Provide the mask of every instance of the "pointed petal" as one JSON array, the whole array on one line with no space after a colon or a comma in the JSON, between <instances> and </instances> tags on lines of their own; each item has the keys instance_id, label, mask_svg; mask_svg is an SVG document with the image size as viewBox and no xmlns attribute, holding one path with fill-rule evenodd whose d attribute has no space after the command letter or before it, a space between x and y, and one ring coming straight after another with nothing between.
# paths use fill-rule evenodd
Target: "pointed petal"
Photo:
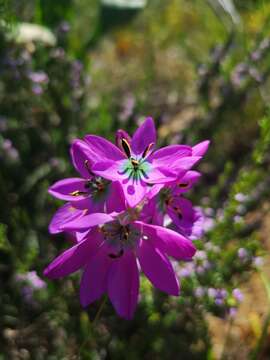
<instances>
[{"instance_id":1,"label":"pointed petal","mask_svg":"<svg viewBox=\"0 0 270 360\"><path fill-rule=\"evenodd\" d=\"M201 160L201 157L199 156L191 156L187 157L184 157L179 159L172 163L171 168L172 169L176 171L186 170L186 171L191 169L197 162ZM181 176L180 174L179 176Z\"/></svg>"},{"instance_id":2,"label":"pointed petal","mask_svg":"<svg viewBox=\"0 0 270 360\"><path fill-rule=\"evenodd\" d=\"M54 215L49 225L49 231L51 234L55 234L63 232L62 231L61 226L66 222L72 221L82 216L83 215L83 211L79 209L76 209L71 203L67 203L58 209Z\"/></svg>"},{"instance_id":3,"label":"pointed petal","mask_svg":"<svg viewBox=\"0 0 270 360\"><path fill-rule=\"evenodd\" d=\"M115 142L118 148L122 151L122 139L126 139L129 144L131 143L131 139L128 133L125 131L121 129L117 130L115 138Z\"/></svg>"},{"instance_id":4,"label":"pointed petal","mask_svg":"<svg viewBox=\"0 0 270 360\"><path fill-rule=\"evenodd\" d=\"M138 300L139 282L139 275L135 255L130 251L125 253L122 257L113 261L109 271L108 284L108 291L109 297L117 313L122 317L126 319L130 319L133 317L137 304Z\"/></svg>"},{"instance_id":5,"label":"pointed petal","mask_svg":"<svg viewBox=\"0 0 270 360\"><path fill-rule=\"evenodd\" d=\"M85 267L80 286L80 301L83 307L85 307L91 303L99 299L107 290L107 285L108 271L111 264L112 260L108 255L106 248L106 246L101 246L99 250L90 260Z\"/></svg>"},{"instance_id":6,"label":"pointed petal","mask_svg":"<svg viewBox=\"0 0 270 360\"><path fill-rule=\"evenodd\" d=\"M134 224L138 226L144 235L150 239L146 240L151 243L160 250L168 255L180 260L188 260L192 258L196 251L196 249L193 244L189 239L178 233L172 230L160 226L147 224L137 221Z\"/></svg>"},{"instance_id":7,"label":"pointed petal","mask_svg":"<svg viewBox=\"0 0 270 360\"><path fill-rule=\"evenodd\" d=\"M94 230L89 235L86 239L78 243L72 247L65 251L54 260L44 271L44 275L52 279L61 277L66 276L80 269L97 251L103 239L101 235L98 231Z\"/></svg>"},{"instance_id":8,"label":"pointed petal","mask_svg":"<svg viewBox=\"0 0 270 360\"><path fill-rule=\"evenodd\" d=\"M119 148L110 142L103 138L98 136L92 135L88 135L84 138L91 150L99 157L99 161L113 160L114 161L121 160L125 158L124 154L121 152Z\"/></svg>"},{"instance_id":9,"label":"pointed petal","mask_svg":"<svg viewBox=\"0 0 270 360\"><path fill-rule=\"evenodd\" d=\"M192 147L192 155L195 156L204 156L207 151L210 144L210 141L208 140L201 142L196 145Z\"/></svg>"},{"instance_id":10,"label":"pointed petal","mask_svg":"<svg viewBox=\"0 0 270 360\"><path fill-rule=\"evenodd\" d=\"M72 143L70 151L73 164L76 170L80 173L83 178L88 179L92 177L92 176L88 170L86 165L85 162L88 161L88 167L91 168L92 164L99 160L94 153L90 150L88 146L84 141L80 140L76 140L72 142Z\"/></svg>"},{"instance_id":11,"label":"pointed petal","mask_svg":"<svg viewBox=\"0 0 270 360\"><path fill-rule=\"evenodd\" d=\"M140 245L138 249L138 256L139 260L142 270L147 277L152 283L155 287L171 295L178 296L179 294L179 285L172 266L168 260L165 255L162 254L160 250L153 246L150 242L146 240L142 240Z\"/></svg>"},{"instance_id":12,"label":"pointed petal","mask_svg":"<svg viewBox=\"0 0 270 360\"><path fill-rule=\"evenodd\" d=\"M149 144L154 143L156 143L156 134L155 125L153 119L150 117L148 117L141 126L137 129L132 138L131 147L133 152L138 155L138 154L142 154Z\"/></svg>"},{"instance_id":13,"label":"pointed petal","mask_svg":"<svg viewBox=\"0 0 270 360\"><path fill-rule=\"evenodd\" d=\"M86 215L79 218L74 221L69 221L64 223L61 227L62 230L67 231L78 231L83 232L81 231L86 231L92 227L98 226L111 221L113 220L113 217L107 214L103 213L91 213L93 214Z\"/></svg>"},{"instance_id":14,"label":"pointed petal","mask_svg":"<svg viewBox=\"0 0 270 360\"><path fill-rule=\"evenodd\" d=\"M192 149L190 146L182 145L170 145L153 152L149 157L149 161L151 161L157 165L155 166L161 166L161 165L169 167L168 166L168 165L182 157L187 157L192 155Z\"/></svg>"},{"instance_id":15,"label":"pointed petal","mask_svg":"<svg viewBox=\"0 0 270 360\"><path fill-rule=\"evenodd\" d=\"M75 201L84 199L85 195L75 195L75 192L88 194L87 188L85 186L86 182L87 181L81 178L69 178L62 180L58 181L52 185L49 189L49 193L56 198L68 201ZM74 193L74 195L70 194Z\"/></svg>"}]
</instances>

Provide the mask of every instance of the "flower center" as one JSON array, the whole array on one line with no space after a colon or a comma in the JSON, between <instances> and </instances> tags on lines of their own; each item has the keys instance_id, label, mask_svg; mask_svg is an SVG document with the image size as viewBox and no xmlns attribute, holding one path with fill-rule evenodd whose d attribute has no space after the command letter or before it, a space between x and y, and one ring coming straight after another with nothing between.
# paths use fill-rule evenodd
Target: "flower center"
<instances>
[{"instance_id":1,"label":"flower center","mask_svg":"<svg viewBox=\"0 0 270 360\"><path fill-rule=\"evenodd\" d=\"M140 236L139 231L130 224L126 225L122 225L118 220L114 220L114 221L107 223L100 229L103 234L104 238L108 245L112 248L114 252L108 255L112 258L117 258L123 255L125 249L131 248L135 247Z\"/></svg>"},{"instance_id":2,"label":"flower center","mask_svg":"<svg viewBox=\"0 0 270 360\"><path fill-rule=\"evenodd\" d=\"M122 175L126 174L125 175L129 178L127 179L131 179L136 182L141 179L146 180L150 177L148 175L151 170L151 164L148 162L143 158L137 158L131 157L123 162L119 172Z\"/></svg>"},{"instance_id":3,"label":"flower center","mask_svg":"<svg viewBox=\"0 0 270 360\"><path fill-rule=\"evenodd\" d=\"M152 143L149 144L141 155L137 157L132 156L132 153L129 142L124 138L123 138L121 143L123 151L127 158L122 164L119 172L121 175L126 174L129 180L130 179L131 179L136 182L141 179L147 180L148 178L148 174L151 170L151 164L146 159L150 152L154 144Z\"/></svg>"}]
</instances>

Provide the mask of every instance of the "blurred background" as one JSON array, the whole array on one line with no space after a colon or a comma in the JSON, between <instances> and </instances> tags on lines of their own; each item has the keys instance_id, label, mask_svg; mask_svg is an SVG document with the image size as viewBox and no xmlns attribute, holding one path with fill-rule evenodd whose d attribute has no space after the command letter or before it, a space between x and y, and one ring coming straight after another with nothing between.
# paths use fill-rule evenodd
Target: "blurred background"
<instances>
[{"instance_id":1,"label":"blurred background","mask_svg":"<svg viewBox=\"0 0 270 360\"><path fill-rule=\"evenodd\" d=\"M270 212L270 153L270 2L266 0L27 0L0 0L0 316L0 359L50 359L158 359L270 359ZM211 139L210 151L198 167L204 176L188 196L204 213L204 237L195 241L198 251L192 263L173 263L181 281L181 297L173 298L153 289L147 280L142 278L140 301L133 321L120 320L108 302L98 320L93 323L101 303L97 303L84 310L80 306L78 293L80 273L58 281L49 281L42 276L43 268L70 243L63 235L51 237L48 233L48 223L60 203L47 194L48 186L59 179L75 175L69 156L69 146L72 139L92 133L114 140L114 132L119 127L132 132L147 114L154 117L159 132L159 145L174 143L194 144L205 139Z\"/></svg>"}]
</instances>

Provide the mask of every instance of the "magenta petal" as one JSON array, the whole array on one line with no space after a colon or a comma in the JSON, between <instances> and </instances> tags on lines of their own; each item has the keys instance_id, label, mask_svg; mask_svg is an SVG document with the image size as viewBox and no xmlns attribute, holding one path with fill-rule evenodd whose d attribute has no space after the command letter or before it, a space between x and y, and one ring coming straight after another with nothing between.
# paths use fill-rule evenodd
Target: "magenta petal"
<instances>
[{"instance_id":1,"label":"magenta petal","mask_svg":"<svg viewBox=\"0 0 270 360\"><path fill-rule=\"evenodd\" d=\"M91 168L92 164L99 160L94 153L90 150L88 146L84 141L80 140L76 140L72 143L70 151L73 164L76 170L80 173L83 178L88 179L92 177L92 176L87 169L85 162L88 161L88 167Z\"/></svg>"},{"instance_id":2,"label":"magenta petal","mask_svg":"<svg viewBox=\"0 0 270 360\"><path fill-rule=\"evenodd\" d=\"M173 221L176 226L181 230L187 229L183 233L185 233L191 229L195 220L195 212L192 205L191 201L188 200L182 197L174 197L170 204L167 207L167 212L170 217Z\"/></svg>"},{"instance_id":3,"label":"magenta petal","mask_svg":"<svg viewBox=\"0 0 270 360\"><path fill-rule=\"evenodd\" d=\"M88 135L84 138L87 143L92 151L98 156L100 161L112 160L114 161L121 160L125 158L124 154L120 151L120 149L110 142L103 138L98 136L92 135Z\"/></svg>"},{"instance_id":4,"label":"magenta petal","mask_svg":"<svg viewBox=\"0 0 270 360\"><path fill-rule=\"evenodd\" d=\"M77 219L74 221L65 222L65 223L61 228L62 230L67 231L86 231L92 227L103 224L109 222L113 220L113 217L107 214L103 213L91 213L93 214L86 215Z\"/></svg>"},{"instance_id":5,"label":"magenta petal","mask_svg":"<svg viewBox=\"0 0 270 360\"><path fill-rule=\"evenodd\" d=\"M160 250L153 246L150 242L146 240L142 240L140 245L138 249L138 256L139 260L142 270L147 277L152 283L155 287L171 295L178 296L179 294L179 285L178 280L175 275L173 268L166 256L162 254Z\"/></svg>"},{"instance_id":6,"label":"magenta petal","mask_svg":"<svg viewBox=\"0 0 270 360\"><path fill-rule=\"evenodd\" d=\"M176 180L180 173L175 171L175 172L168 170L168 167L152 167L151 170L148 175L150 177L147 179L147 183L152 184L157 184L161 183L163 184L171 182L175 180ZM183 170L183 175L185 172L185 170Z\"/></svg>"},{"instance_id":7,"label":"magenta petal","mask_svg":"<svg viewBox=\"0 0 270 360\"><path fill-rule=\"evenodd\" d=\"M109 193L106 200L106 209L107 213L120 212L121 212L126 209L125 200L125 198L122 187L118 181L116 181L110 184Z\"/></svg>"},{"instance_id":8,"label":"magenta petal","mask_svg":"<svg viewBox=\"0 0 270 360\"><path fill-rule=\"evenodd\" d=\"M158 183L160 184L155 184L151 186L147 192L147 199L150 200L156 196L164 186L165 185Z\"/></svg>"},{"instance_id":9,"label":"magenta petal","mask_svg":"<svg viewBox=\"0 0 270 360\"><path fill-rule=\"evenodd\" d=\"M107 290L107 284L108 270L110 265L113 260L109 257L107 251L106 246L101 246L97 254L92 257L85 267L80 286L80 298L81 304L85 307L91 303L99 299Z\"/></svg>"},{"instance_id":10,"label":"magenta petal","mask_svg":"<svg viewBox=\"0 0 270 360\"><path fill-rule=\"evenodd\" d=\"M153 243L154 246L158 248L169 256L171 256L179 260L188 260L192 258L196 251L196 249L193 244L189 239L178 233L174 231L160 226L147 224L137 221L134 223L143 233L143 234L149 238L148 242Z\"/></svg>"},{"instance_id":11,"label":"magenta petal","mask_svg":"<svg viewBox=\"0 0 270 360\"><path fill-rule=\"evenodd\" d=\"M202 142L201 142L196 145L192 147L192 155L195 156L205 156L203 155L207 152L210 142L211 141L207 140Z\"/></svg>"},{"instance_id":12,"label":"magenta petal","mask_svg":"<svg viewBox=\"0 0 270 360\"><path fill-rule=\"evenodd\" d=\"M125 131L121 129L117 130L115 138L115 142L119 149L122 151L122 139L126 139L129 144L131 143L131 139L128 133Z\"/></svg>"},{"instance_id":13,"label":"magenta petal","mask_svg":"<svg viewBox=\"0 0 270 360\"><path fill-rule=\"evenodd\" d=\"M87 190L85 186L86 182L84 179L78 178L70 178L62 180L58 181L52 185L49 189L49 193L53 196L59 199L70 201L76 201L81 200L86 196L84 195L77 195L75 196L70 194L76 191L83 192L87 194Z\"/></svg>"},{"instance_id":14,"label":"magenta petal","mask_svg":"<svg viewBox=\"0 0 270 360\"><path fill-rule=\"evenodd\" d=\"M72 204L68 203L58 209L54 215L49 225L49 232L52 234L56 234L62 232L61 226L66 222L72 221L82 216L83 215L83 211L72 206Z\"/></svg>"},{"instance_id":15,"label":"magenta petal","mask_svg":"<svg viewBox=\"0 0 270 360\"><path fill-rule=\"evenodd\" d=\"M201 157L199 156L191 156L187 157L184 157L179 159L174 162L173 163L171 166L172 169L176 170L176 169L181 171L182 170L190 170L197 162L201 160Z\"/></svg>"},{"instance_id":16,"label":"magenta petal","mask_svg":"<svg viewBox=\"0 0 270 360\"><path fill-rule=\"evenodd\" d=\"M176 195L176 196L187 191L191 189L194 184L198 181L201 176L201 175L199 172L190 170L192 171L190 171L186 172L184 176L178 178L177 183L176 183L172 190L174 195Z\"/></svg>"},{"instance_id":17,"label":"magenta petal","mask_svg":"<svg viewBox=\"0 0 270 360\"><path fill-rule=\"evenodd\" d=\"M89 235L86 239L78 243L72 247L65 251L54 260L44 271L44 275L52 279L61 277L66 276L78 270L97 252L100 245L103 239L98 231L94 229Z\"/></svg>"},{"instance_id":18,"label":"magenta petal","mask_svg":"<svg viewBox=\"0 0 270 360\"><path fill-rule=\"evenodd\" d=\"M127 202L130 207L135 207L139 202L143 200L144 197L147 192L148 188L146 184L140 181L137 183L135 183L131 180L127 182L126 181L122 182L122 186L125 196Z\"/></svg>"},{"instance_id":19,"label":"magenta petal","mask_svg":"<svg viewBox=\"0 0 270 360\"><path fill-rule=\"evenodd\" d=\"M96 174L101 176L108 180L117 181L121 178L121 175L119 173L119 169L121 169L121 161L115 161L110 160L106 161L102 161L95 164L92 169L95 173Z\"/></svg>"},{"instance_id":20,"label":"magenta petal","mask_svg":"<svg viewBox=\"0 0 270 360\"><path fill-rule=\"evenodd\" d=\"M135 255L130 251L125 253L121 258L115 259L112 263L109 271L108 282L108 294L111 301L117 313L122 317L126 319L130 319L133 317L137 304L138 300L139 282L139 275Z\"/></svg>"},{"instance_id":21,"label":"magenta petal","mask_svg":"<svg viewBox=\"0 0 270 360\"><path fill-rule=\"evenodd\" d=\"M180 145L168 145L170 146L164 147L154 152L147 158L158 166L162 165L167 166L182 157L192 156L192 149L190 146Z\"/></svg>"},{"instance_id":22,"label":"magenta petal","mask_svg":"<svg viewBox=\"0 0 270 360\"><path fill-rule=\"evenodd\" d=\"M141 126L137 129L132 138L131 147L132 151L136 154L142 154L149 144L154 143L155 145L156 139L156 132L154 122L152 118L148 117Z\"/></svg>"}]
</instances>

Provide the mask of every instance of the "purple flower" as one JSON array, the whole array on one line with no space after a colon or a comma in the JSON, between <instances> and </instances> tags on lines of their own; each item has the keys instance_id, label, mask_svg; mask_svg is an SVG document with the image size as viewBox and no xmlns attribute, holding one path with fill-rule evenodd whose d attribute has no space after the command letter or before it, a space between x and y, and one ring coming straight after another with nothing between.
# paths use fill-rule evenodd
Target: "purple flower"
<instances>
[{"instance_id":1,"label":"purple flower","mask_svg":"<svg viewBox=\"0 0 270 360\"><path fill-rule=\"evenodd\" d=\"M49 193L57 198L67 201L55 214L49 226L50 233L66 232L72 246L59 256L45 269L44 274L53 279L68 275L80 269L84 269L80 289L81 305L86 306L107 293L117 313L124 318L130 319L133 315L138 301L139 287L139 272L142 271L155 287L171 295L177 296L179 292L179 284L177 275L184 276L193 274L195 270L194 264L189 262L184 269L170 263L169 257L179 260L190 261L196 252L191 240L201 235L201 209L193 207L190 201L184 198L183 194L195 184L200 176L198 172L189 169L201 159L210 142L206 141L193 147L181 145L171 145L155 151L156 133L152 118L147 118L131 138L123 129L116 132L116 145L98 136L88 135L82 140L76 140L72 143L71 152L72 163L80 176L59 181L50 187ZM200 263L203 273L208 266L205 255ZM172 227L166 229L165 222Z\"/></svg>"},{"instance_id":2,"label":"purple flower","mask_svg":"<svg viewBox=\"0 0 270 360\"><path fill-rule=\"evenodd\" d=\"M210 298L215 298L217 294L217 290L214 288L208 288L208 289L207 293Z\"/></svg>"},{"instance_id":3,"label":"purple flower","mask_svg":"<svg viewBox=\"0 0 270 360\"><path fill-rule=\"evenodd\" d=\"M125 211L116 215L100 213L85 216L65 224L64 228L68 231L85 232L78 242L55 259L45 270L44 274L53 279L68 275L82 268L84 269L80 289L80 297L82 305L85 306L100 298L106 291L115 309L120 316L128 319L132 318L138 301L139 283L138 259L141 269L155 287L171 295L177 296L179 292L178 280L167 256L171 256L179 260L190 260L196 251L190 240L173 231L160 226L147 224L136 219L136 214Z\"/></svg>"},{"instance_id":4,"label":"purple flower","mask_svg":"<svg viewBox=\"0 0 270 360\"><path fill-rule=\"evenodd\" d=\"M244 296L241 290L237 288L235 288L234 290L233 288L232 294L235 299L239 302L242 302L244 298Z\"/></svg>"},{"instance_id":5,"label":"purple flower","mask_svg":"<svg viewBox=\"0 0 270 360\"><path fill-rule=\"evenodd\" d=\"M41 95L42 95L43 91L42 85L41 87L39 84L35 84L34 86L33 84L32 91L33 93L38 96Z\"/></svg>"},{"instance_id":6,"label":"purple flower","mask_svg":"<svg viewBox=\"0 0 270 360\"><path fill-rule=\"evenodd\" d=\"M247 259L249 255L247 250L244 248L239 248L237 253L239 258L242 259Z\"/></svg>"},{"instance_id":7,"label":"purple flower","mask_svg":"<svg viewBox=\"0 0 270 360\"><path fill-rule=\"evenodd\" d=\"M200 286L196 288L195 287L194 294L197 298L199 298L203 297L205 293L205 289L203 287Z\"/></svg>"},{"instance_id":8,"label":"purple flower","mask_svg":"<svg viewBox=\"0 0 270 360\"><path fill-rule=\"evenodd\" d=\"M258 256L256 257L255 257L252 259L253 263L254 266L258 268L262 267L264 263L264 259L262 257Z\"/></svg>"},{"instance_id":9,"label":"purple flower","mask_svg":"<svg viewBox=\"0 0 270 360\"><path fill-rule=\"evenodd\" d=\"M37 71L39 72L30 72L28 76L31 81L37 84L41 84L43 83L47 84L49 80L48 76L45 72L41 71Z\"/></svg>"},{"instance_id":10,"label":"purple flower","mask_svg":"<svg viewBox=\"0 0 270 360\"><path fill-rule=\"evenodd\" d=\"M156 132L152 118L147 118L143 124L139 127L131 139L123 136L121 140L121 149L117 148L116 146L102 138L92 135L87 135L84 139L92 152L99 155L102 160L94 164L92 168L93 172L109 180L115 181L119 181L123 189L128 205L134 207L145 197L152 185L158 184L162 187L167 183L176 180L180 173L184 174L188 170L197 162L201 159L200 155L193 154L191 147L183 145L171 145L158 150L154 150L156 139Z\"/></svg>"}]
</instances>

